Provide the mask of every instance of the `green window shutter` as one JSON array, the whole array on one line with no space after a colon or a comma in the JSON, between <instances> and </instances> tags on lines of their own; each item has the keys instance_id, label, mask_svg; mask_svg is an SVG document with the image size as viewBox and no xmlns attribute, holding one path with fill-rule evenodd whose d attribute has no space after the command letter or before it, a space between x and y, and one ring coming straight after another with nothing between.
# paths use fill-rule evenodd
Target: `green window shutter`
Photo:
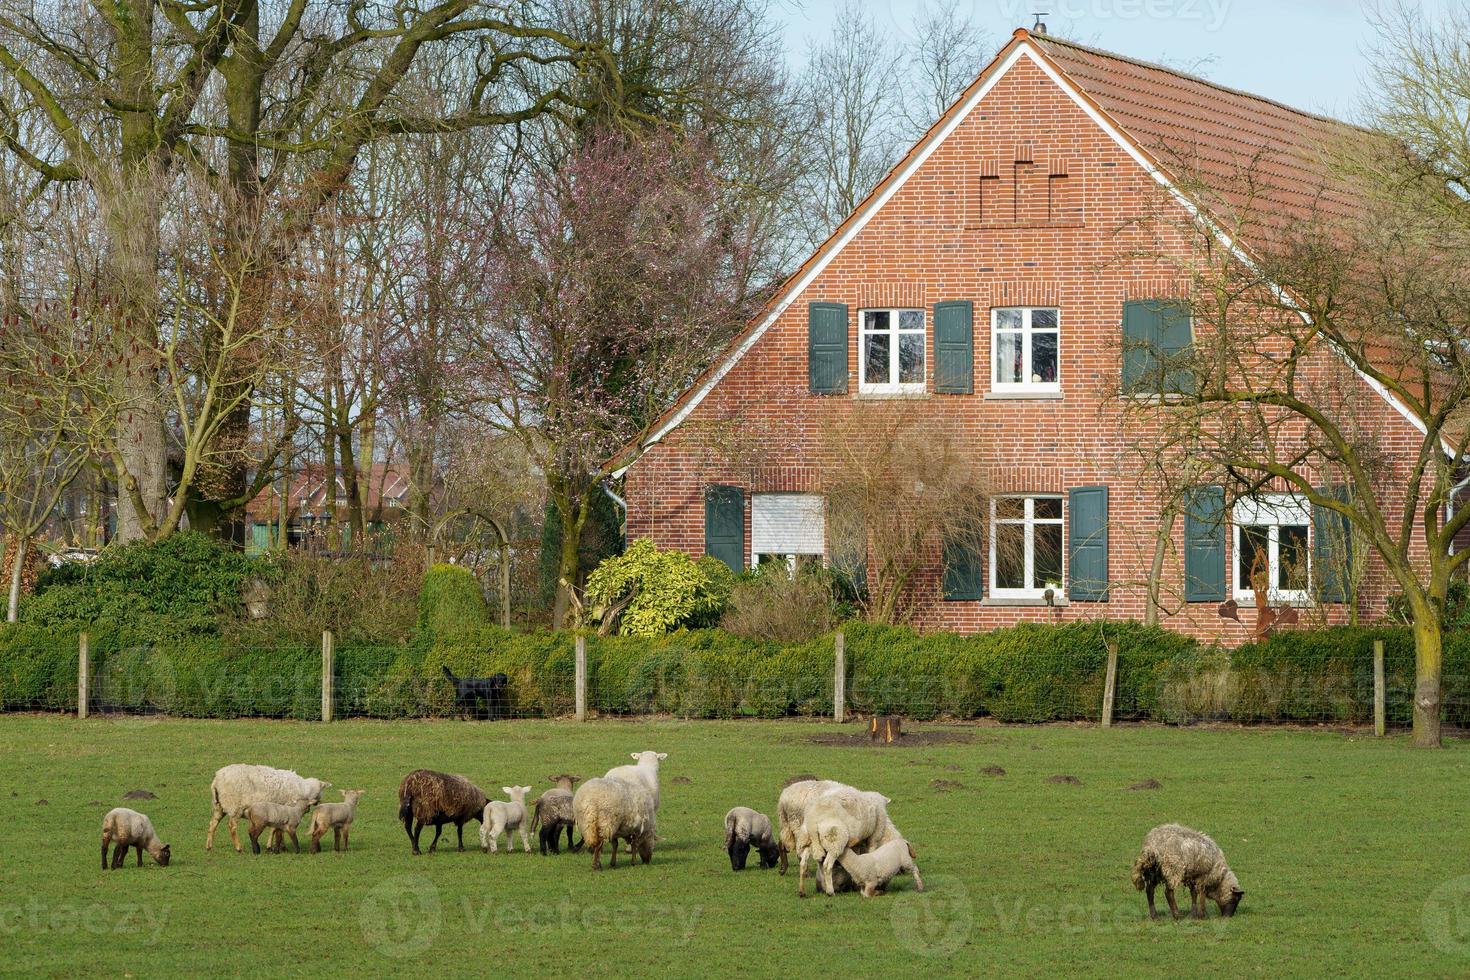
<instances>
[{"instance_id":1,"label":"green window shutter","mask_svg":"<svg viewBox=\"0 0 1470 980\"><path fill-rule=\"evenodd\" d=\"M1124 303L1122 383L1123 392L1131 394L1194 394L1197 386L1194 374L1187 364L1192 348L1192 322L1188 305L1178 300L1143 300Z\"/></svg>"},{"instance_id":2,"label":"green window shutter","mask_svg":"<svg viewBox=\"0 0 1470 980\"><path fill-rule=\"evenodd\" d=\"M1069 551L1068 596L1071 601L1108 601L1108 487L1073 488L1068 495L1068 541Z\"/></svg>"},{"instance_id":3,"label":"green window shutter","mask_svg":"<svg viewBox=\"0 0 1470 980\"><path fill-rule=\"evenodd\" d=\"M983 599L982 559L977 546L969 542L945 541L943 547L943 598L947 601L973 601Z\"/></svg>"},{"instance_id":4,"label":"green window shutter","mask_svg":"<svg viewBox=\"0 0 1470 980\"><path fill-rule=\"evenodd\" d=\"M973 304L968 300L937 303L934 308L934 340L936 361L935 374L935 392L945 394L974 394Z\"/></svg>"},{"instance_id":5,"label":"green window shutter","mask_svg":"<svg viewBox=\"0 0 1470 980\"><path fill-rule=\"evenodd\" d=\"M1188 491L1185 498L1185 600L1191 602L1222 601L1227 598L1226 575L1226 544L1225 497L1224 488L1219 486L1204 486Z\"/></svg>"},{"instance_id":6,"label":"green window shutter","mask_svg":"<svg viewBox=\"0 0 1470 980\"><path fill-rule=\"evenodd\" d=\"M705 499L705 553L724 562L734 571L738 573L744 569L745 521L745 502L743 493L739 487L714 485L707 489Z\"/></svg>"},{"instance_id":7,"label":"green window shutter","mask_svg":"<svg viewBox=\"0 0 1470 980\"><path fill-rule=\"evenodd\" d=\"M809 390L815 394L842 394L848 391L848 308L845 304L813 302L809 306L808 336L809 348Z\"/></svg>"},{"instance_id":8,"label":"green window shutter","mask_svg":"<svg viewBox=\"0 0 1470 980\"><path fill-rule=\"evenodd\" d=\"M1313 521L1313 561L1315 577L1321 601L1333 603L1349 602L1350 576L1352 557L1351 523L1347 517L1328 508L1314 504L1312 509ZM1339 485L1328 488L1318 488L1319 493L1347 503L1350 499L1348 487Z\"/></svg>"}]
</instances>

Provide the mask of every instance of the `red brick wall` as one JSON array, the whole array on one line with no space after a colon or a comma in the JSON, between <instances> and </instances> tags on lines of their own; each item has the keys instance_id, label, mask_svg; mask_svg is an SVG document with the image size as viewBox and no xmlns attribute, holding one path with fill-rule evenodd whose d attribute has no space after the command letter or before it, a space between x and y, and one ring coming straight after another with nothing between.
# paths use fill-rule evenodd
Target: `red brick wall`
<instances>
[{"instance_id":1,"label":"red brick wall","mask_svg":"<svg viewBox=\"0 0 1470 980\"><path fill-rule=\"evenodd\" d=\"M1162 501L1137 475L1136 433L1128 431L1108 392L1116 391L1120 367L1121 311L1124 301L1179 294L1187 286L1158 250L1188 254L1185 235L1155 221L1147 233L1135 223L1161 208L1159 186L1037 66L1023 57L784 313L680 426L645 452L627 471L628 535L697 554L703 552L703 488L724 482L753 491L817 489L820 469L817 434L837 399L858 397L857 309L882 304L931 307L944 300L969 299L975 303L975 395L933 395L932 314L927 359L931 392L911 404L933 424L953 430L984 461L998 490L1063 492L1072 487L1104 484L1110 487L1110 579L1115 583L1109 603L1076 603L1057 609L941 601L935 567L922 585L921 625L971 631L1027 621L1141 617ZM1061 321L1061 400L990 399L990 309L1002 305L1057 305ZM850 306L850 396L807 395L807 303L837 301ZM1194 634L1238 643L1250 628L1218 617L1215 602L1183 606L1168 624ZM1419 435L1366 387L1364 424L1381 427L1385 450L1416 451ZM1386 590L1382 568L1372 564L1360 608L1369 616L1381 611ZM1176 527L1165 578L1177 593L1182 576L1182 519ZM992 197L1019 194L1010 213L991 209ZM1312 614L1342 621L1347 610L1332 605Z\"/></svg>"}]
</instances>

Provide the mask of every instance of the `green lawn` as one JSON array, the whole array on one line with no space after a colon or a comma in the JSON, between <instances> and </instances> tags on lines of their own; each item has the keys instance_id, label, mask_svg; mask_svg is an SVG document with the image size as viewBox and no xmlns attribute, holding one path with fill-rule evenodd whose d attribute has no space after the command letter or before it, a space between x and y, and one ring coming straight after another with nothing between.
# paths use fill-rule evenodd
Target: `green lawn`
<instances>
[{"instance_id":1,"label":"green lawn","mask_svg":"<svg viewBox=\"0 0 1470 980\"><path fill-rule=\"evenodd\" d=\"M835 728L808 723L718 722L307 723L115 720L0 716L0 803L7 846L0 867L0 969L34 974L450 974L913 975L912 971L976 974L1394 974L1463 975L1470 971L1470 753L1462 742L1440 752L1414 752L1404 737L1381 741L1324 732L962 727L969 743L883 749L812 743ZM587 855L486 855L477 846L414 858L396 817L396 785L404 772L422 766L465 773L492 793L566 769L594 776L646 747L665 751L659 845L652 864L593 873ZM748 804L771 814L783 779L806 771L887 793L892 817L914 843L929 891L917 895L905 877L884 897L797 898L795 873L731 872L722 848L722 816L731 805ZM202 850L212 771L234 761L264 762L328 779L338 788L366 789L347 855L236 855L222 827L212 854ZM1149 922L1127 872L1146 829L1171 819L1205 829L1221 843L1247 894L1234 920ZM99 871L100 816L134 787L155 791L159 799L137 803L172 846L172 867ZM1162 789L1130 792L1128 785L1153 778ZM1076 776L1081 786L1047 782L1058 773Z\"/></svg>"}]
</instances>

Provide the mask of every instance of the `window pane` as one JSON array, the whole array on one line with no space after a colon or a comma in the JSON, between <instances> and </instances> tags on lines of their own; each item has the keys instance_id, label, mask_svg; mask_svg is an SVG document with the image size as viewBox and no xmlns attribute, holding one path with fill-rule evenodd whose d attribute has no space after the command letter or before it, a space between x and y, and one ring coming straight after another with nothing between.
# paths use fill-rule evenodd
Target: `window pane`
<instances>
[{"instance_id":1,"label":"window pane","mask_svg":"<svg viewBox=\"0 0 1470 980\"><path fill-rule=\"evenodd\" d=\"M1024 518L1024 498L1014 497L1002 497L995 500L995 512L998 520L1020 520Z\"/></svg>"},{"instance_id":2,"label":"window pane","mask_svg":"<svg viewBox=\"0 0 1470 980\"><path fill-rule=\"evenodd\" d=\"M1308 532L1306 526L1291 525L1281 527L1279 531L1279 562L1277 588L1284 590L1303 591L1308 590Z\"/></svg>"},{"instance_id":3,"label":"window pane","mask_svg":"<svg viewBox=\"0 0 1470 980\"><path fill-rule=\"evenodd\" d=\"M1023 326L1023 312L1018 309L1002 309L997 311L996 316L997 328L1003 330L1020 330Z\"/></svg>"},{"instance_id":4,"label":"window pane","mask_svg":"<svg viewBox=\"0 0 1470 980\"><path fill-rule=\"evenodd\" d=\"M1024 571L1024 544L1025 526L1018 524L1002 525L995 527L994 536L996 553L995 562L996 587L1003 589L1020 589L1026 587Z\"/></svg>"},{"instance_id":5,"label":"window pane","mask_svg":"<svg viewBox=\"0 0 1470 980\"><path fill-rule=\"evenodd\" d=\"M920 310L904 310L899 312L899 329L904 330L922 330L924 327L924 313Z\"/></svg>"},{"instance_id":6,"label":"window pane","mask_svg":"<svg viewBox=\"0 0 1470 980\"><path fill-rule=\"evenodd\" d=\"M1034 330L1055 330L1057 326L1057 311L1053 309L1034 309L1031 314L1031 323Z\"/></svg>"},{"instance_id":7,"label":"window pane","mask_svg":"<svg viewBox=\"0 0 1470 980\"><path fill-rule=\"evenodd\" d=\"M1048 581L1060 586L1062 579L1062 526L1058 524L1041 524L1034 527L1034 567L1036 579L1033 588L1045 588Z\"/></svg>"},{"instance_id":8,"label":"window pane","mask_svg":"<svg viewBox=\"0 0 1470 980\"><path fill-rule=\"evenodd\" d=\"M1039 497L1034 499L1034 516L1039 519L1060 519L1062 515L1062 503L1061 498Z\"/></svg>"},{"instance_id":9,"label":"window pane","mask_svg":"<svg viewBox=\"0 0 1470 980\"><path fill-rule=\"evenodd\" d=\"M1022 359L1021 333L1001 332L996 334L995 368L996 374L995 379L997 383L1021 383Z\"/></svg>"},{"instance_id":10,"label":"window pane","mask_svg":"<svg viewBox=\"0 0 1470 980\"><path fill-rule=\"evenodd\" d=\"M1269 530L1263 526L1245 526L1241 528L1239 552L1237 556L1237 570L1239 585L1242 590L1254 589L1252 575L1254 571L1262 576L1261 584L1269 588Z\"/></svg>"},{"instance_id":11,"label":"window pane","mask_svg":"<svg viewBox=\"0 0 1470 980\"><path fill-rule=\"evenodd\" d=\"M924 374L925 336L921 333L901 333L899 341L900 383L924 383Z\"/></svg>"},{"instance_id":12,"label":"window pane","mask_svg":"<svg viewBox=\"0 0 1470 980\"><path fill-rule=\"evenodd\" d=\"M1032 334L1032 383L1053 383L1057 382L1058 336L1057 332L1042 332Z\"/></svg>"},{"instance_id":13,"label":"window pane","mask_svg":"<svg viewBox=\"0 0 1470 980\"><path fill-rule=\"evenodd\" d=\"M885 330L889 328L889 311L866 311L864 314L864 325L866 329L873 330Z\"/></svg>"},{"instance_id":14,"label":"window pane","mask_svg":"<svg viewBox=\"0 0 1470 980\"><path fill-rule=\"evenodd\" d=\"M873 334L864 337L866 370L865 379L868 384L889 384L889 356L891 334Z\"/></svg>"}]
</instances>

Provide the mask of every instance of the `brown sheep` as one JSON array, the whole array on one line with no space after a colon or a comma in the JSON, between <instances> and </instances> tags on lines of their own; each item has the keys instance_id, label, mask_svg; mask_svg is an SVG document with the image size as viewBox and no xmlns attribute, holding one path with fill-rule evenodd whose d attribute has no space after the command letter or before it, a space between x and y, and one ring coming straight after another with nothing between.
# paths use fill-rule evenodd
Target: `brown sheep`
<instances>
[{"instance_id":1,"label":"brown sheep","mask_svg":"<svg viewBox=\"0 0 1470 980\"><path fill-rule=\"evenodd\" d=\"M444 824L453 823L456 827L459 851L464 851L463 825L470 820L483 820L483 811L488 801L485 792L464 777L420 769L407 774L401 782L399 790L399 817L411 842L413 855L420 855L419 838L424 825L433 825L436 833L428 851L434 852Z\"/></svg>"},{"instance_id":2,"label":"brown sheep","mask_svg":"<svg viewBox=\"0 0 1470 980\"><path fill-rule=\"evenodd\" d=\"M549 851L559 854L559 838L564 827L567 835L567 845L570 850L577 850L581 845L573 845L573 830L575 822L572 806L574 785L583 778L577 775L562 774L547 777L557 787L545 792L531 804L532 810L531 830L536 831L539 825L539 842L541 854L545 856Z\"/></svg>"},{"instance_id":3,"label":"brown sheep","mask_svg":"<svg viewBox=\"0 0 1470 980\"><path fill-rule=\"evenodd\" d=\"M1159 918L1153 902L1155 890L1162 882L1171 912L1176 919L1181 916L1175 898L1175 888L1187 887L1191 895L1191 918L1206 918L1206 900L1216 901L1221 916L1227 918L1233 915L1244 894L1235 875L1227 865L1222 851L1209 836L1178 824L1167 824L1156 827L1147 834L1140 854L1133 865L1131 880L1138 890L1146 890L1150 918Z\"/></svg>"}]
</instances>

